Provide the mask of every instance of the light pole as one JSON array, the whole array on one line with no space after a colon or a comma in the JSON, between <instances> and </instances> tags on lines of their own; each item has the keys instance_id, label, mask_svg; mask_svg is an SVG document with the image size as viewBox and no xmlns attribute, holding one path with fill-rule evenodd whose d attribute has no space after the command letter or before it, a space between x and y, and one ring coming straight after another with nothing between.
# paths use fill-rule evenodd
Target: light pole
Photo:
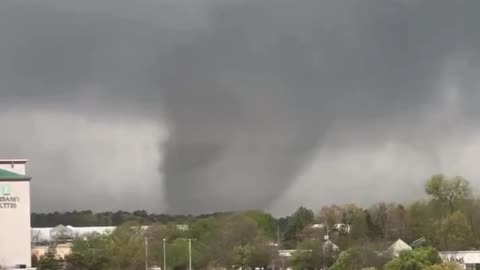
<instances>
[{"instance_id":1,"label":"light pole","mask_svg":"<svg viewBox=\"0 0 480 270\"><path fill-rule=\"evenodd\" d=\"M146 237L144 238L145 242L145 269L148 270L148 238Z\"/></svg>"},{"instance_id":2,"label":"light pole","mask_svg":"<svg viewBox=\"0 0 480 270\"><path fill-rule=\"evenodd\" d=\"M189 243L189 270L192 270L192 239L188 239Z\"/></svg>"},{"instance_id":3,"label":"light pole","mask_svg":"<svg viewBox=\"0 0 480 270\"><path fill-rule=\"evenodd\" d=\"M280 224L281 223L277 222L277 247L280 247Z\"/></svg>"},{"instance_id":4,"label":"light pole","mask_svg":"<svg viewBox=\"0 0 480 270\"><path fill-rule=\"evenodd\" d=\"M163 263L164 269L162 270L166 270L166 240L164 237L163 242Z\"/></svg>"}]
</instances>

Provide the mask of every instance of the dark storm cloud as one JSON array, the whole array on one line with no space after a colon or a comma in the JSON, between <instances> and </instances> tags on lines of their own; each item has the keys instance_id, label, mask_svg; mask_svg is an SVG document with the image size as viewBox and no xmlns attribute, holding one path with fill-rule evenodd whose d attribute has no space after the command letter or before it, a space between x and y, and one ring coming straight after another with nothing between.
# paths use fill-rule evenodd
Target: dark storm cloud
<instances>
[{"instance_id":1,"label":"dark storm cloud","mask_svg":"<svg viewBox=\"0 0 480 270\"><path fill-rule=\"evenodd\" d=\"M314 1L247 1L212 12L211 28L199 34L197 38L180 45L165 57L160 57L158 63L174 63L159 72L157 65L153 69L162 88L174 89L174 96L164 96L165 105L177 130L167 148L166 183L172 202L180 209L187 211L193 205L209 202L208 209L223 207L236 199L235 193L242 194L236 205L242 207L266 207L287 188L311 156L329 125L336 121L351 121L358 126L347 127L346 133L376 127L376 134L366 134L375 138L387 136L422 144L426 138L410 139L399 133L410 134L420 125L414 115L422 114L440 91L438 82L443 77L442 70L451 54L465 50L466 40L477 37L464 35L468 27L463 18L466 6L427 2L410 5L401 2L367 1L362 3L353 1L324 2ZM202 161L203 165L192 171L190 163L174 162L174 170L168 162L169 155ZM186 189L192 190L190 200L176 196ZM237 137L241 137L242 130L250 134L236 147ZM243 99L243 112L238 112L238 99ZM366 143L370 138L357 138L356 143ZM205 151L199 151L198 144L205 144ZM191 98L201 92L204 99ZM204 136L196 137L199 131L210 135ZM227 130L218 137L218 129ZM251 144L251 149L242 149ZM212 186L218 188L211 193Z\"/></svg>"},{"instance_id":2,"label":"dark storm cloud","mask_svg":"<svg viewBox=\"0 0 480 270\"><path fill-rule=\"evenodd\" d=\"M363 148L366 153L376 145L391 141L419 147L435 160L434 149L449 135L459 139L475 120L477 93L476 75L480 42L475 11L480 7L476 1L369 1L254 0L216 2L212 1L141 1L134 6L124 1L90 1L68 4L46 0L32 4L5 4L0 10L0 104L8 109L12 104L63 113L68 112L108 122L129 117L153 120L168 126L169 136L162 153L164 160L159 167L164 179L168 206L172 212L198 212L247 208L267 208L293 184L319 149ZM442 99L450 83L459 89L458 112L447 124L441 119L427 125L423 122L427 115L443 112ZM454 131L439 132L446 125ZM339 179L345 185L352 179Z\"/></svg>"}]
</instances>

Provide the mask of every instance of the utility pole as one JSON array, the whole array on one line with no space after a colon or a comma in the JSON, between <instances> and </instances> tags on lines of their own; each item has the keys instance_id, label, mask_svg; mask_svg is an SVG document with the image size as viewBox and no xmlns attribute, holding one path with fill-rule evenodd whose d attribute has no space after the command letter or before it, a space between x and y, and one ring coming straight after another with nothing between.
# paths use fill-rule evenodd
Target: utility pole
<instances>
[{"instance_id":1,"label":"utility pole","mask_svg":"<svg viewBox=\"0 0 480 270\"><path fill-rule=\"evenodd\" d=\"M280 225L277 221L277 246L280 247Z\"/></svg>"},{"instance_id":2,"label":"utility pole","mask_svg":"<svg viewBox=\"0 0 480 270\"><path fill-rule=\"evenodd\" d=\"M189 270L192 270L192 239L188 239L189 241Z\"/></svg>"},{"instance_id":3,"label":"utility pole","mask_svg":"<svg viewBox=\"0 0 480 270\"><path fill-rule=\"evenodd\" d=\"M164 237L163 242L163 266L164 266L163 270L166 270L166 240Z\"/></svg>"},{"instance_id":4,"label":"utility pole","mask_svg":"<svg viewBox=\"0 0 480 270\"><path fill-rule=\"evenodd\" d=\"M280 223L278 219L277 222L277 248L276 246L277 250L277 255L279 254L280 248ZM272 263L272 270L275 270L275 264L273 260ZM279 265L279 268L282 269L284 269L280 267L283 267Z\"/></svg>"},{"instance_id":5,"label":"utility pole","mask_svg":"<svg viewBox=\"0 0 480 270\"><path fill-rule=\"evenodd\" d=\"M148 238L146 237L144 238L145 242L145 270L148 270Z\"/></svg>"}]
</instances>

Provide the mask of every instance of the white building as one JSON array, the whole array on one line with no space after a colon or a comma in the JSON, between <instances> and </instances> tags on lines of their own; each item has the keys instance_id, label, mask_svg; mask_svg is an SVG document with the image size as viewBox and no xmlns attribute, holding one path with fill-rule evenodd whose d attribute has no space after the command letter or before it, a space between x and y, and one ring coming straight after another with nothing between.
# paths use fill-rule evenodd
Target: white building
<instances>
[{"instance_id":1,"label":"white building","mask_svg":"<svg viewBox=\"0 0 480 270\"><path fill-rule=\"evenodd\" d=\"M33 245L43 245L54 242L61 242L67 240L72 240L78 238L83 238L92 235L112 234L117 227L115 226L101 226L79 227L74 227L69 225L65 226L63 225L59 225L55 227L31 228L31 240ZM176 224L176 228L181 231L189 231L189 226L185 224ZM141 226L141 230L146 230L150 227L147 225Z\"/></svg>"},{"instance_id":2,"label":"white building","mask_svg":"<svg viewBox=\"0 0 480 270\"><path fill-rule=\"evenodd\" d=\"M292 257L295 253L300 252L306 253L310 253L313 251L311 250L278 250L278 255L281 257Z\"/></svg>"},{"instance_id":3,"label":"white building","mask_svg":"<svg viewBox=\"0 0 480 270\"><path fill-rule=\"evenodd\" d=\"M0 269L6 269L27 268L31 267L31 244L30 221L30 177L26 176L26 166L27 160L23 159L1 159L0 162Z\"/></svg>"},{"instance_id":4,"label":"white building","mask_svg":"<svg viewBox=\"0 0 480 270\"><path fill-rule=\"evenodd\" d=\"M108 235L114 232L117 227L113 226L103 226L81 227L75 227L68 225L67 226L59 225L55 227L35 228L31 228L31 241L32 245L31 252L38 260L47 253L51 243L55 243L55 248L56 254L59 259L63 259L71 253L72 242L74 239L85 238L92 235ZM189 225L179 224L175 227L181 231L189 230ZM150 227L148 226L141 226L141 230L145 231Z\"/></svg>"},{"instance_id":5,"label":"white building","mask_svg":"<svg viewBox=\"0 0 480 270\"><path fill-rule=\"evenodd\" d=\"M470 251L449 251L439 252L440 257L441 257L444 262L453 262L457 263L462 266L463 269L468 270L475 270L480 269L480 250L474 250Z\"/></svg>"},{"instance_id":6,"label":"white building","mask_svg":"<svg viewBox=\"0 0 480 270\"><path fill-rule=\"evenodd\" d=\"M32 244L37 245L47 244L59 240L72 240L72 239L85 237L94 234L109 234L113 232L116 228L115 226L83 227L77 227L59 225L55 227L37 228L32 228L31 231Z\"/></svg>"},{"instance_id":7,"label":"white building","mask_svg":"<svg viewBox=\"0 0 480 270\"><path fill-rule=\"evenodd\" d=\"M339 246L334 243L330 240L328 235L326 235L325 237L324 235L324 240L325 240L323 244L323 248L324 252L339 252L340 250Z\"/></svg>"}]
</instances>

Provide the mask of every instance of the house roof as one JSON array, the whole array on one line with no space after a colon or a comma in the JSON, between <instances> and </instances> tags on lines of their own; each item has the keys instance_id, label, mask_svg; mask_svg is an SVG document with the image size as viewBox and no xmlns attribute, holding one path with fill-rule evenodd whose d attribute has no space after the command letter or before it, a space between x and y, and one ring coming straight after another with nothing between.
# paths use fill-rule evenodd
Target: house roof
<instances>
[{"instance_id":1,"label":"house roof","mask_svg":"<svg viewBox=\"0 0 480 270\"><path fill-rule=\"evenodd\" d=\"M28 162L28 159L0 159L0 164L24 164Z\"/></svg>"},{"instance_id":2,"label":"house roof","mask_svg":"<svg viewBox=\"0 0 480 270\"><path fill-rule=\"evenodd\" d=\"M338 250L340 249L338 245L337 245L333 242L330 240L326 240L324 243L323 248L325 249L330 248L334 250Z\"/></svg>"},{"instance_id":3,"label":"house roof","mask_svg":"<svg viewBox=\"0 0 480 270\"><path fill-rule=\"evenodd\" d=\"M1 169L0 170L0 181L6 181L8 180L13 181L26 180L30 180L30 177L16 173L7 170Z\"/></svg>"},{"instance_id":4,"label":"house roof","mask_svg":"<svg viewBox=\"0 0 480 270\"><path fill-rule=\"evenodd\" d=\"M387 250L389 253L395 256L396 256L402 251L408 251L412 250L412 247L411 247L402 240L400 239L397 240L397 241L390 246Z\"/></svg>"},{"instance_id":5,"label":"house roof","mask_svg":"<svg viewBox=\"0 0 480 270\"><path fill-rule=\"evenodd\" d=\"M44 242L49 242L53 241L55 237L60 233L64 233L63 235L67 237L71 237L75 238L80 237L84 237L93 234L110 234L114 232L117 227L115 226L103 226L81 227L74 227L69 225L65 226L63 225L59 225L55 227L35 228L31 228L31 232L32 242L36 244ZM143 231L149 228L148 224L140 227Z\"/></svg>"},{"instance_id":6,"label":"house roof","mask_svg":"<svg viewBox=\"0 0 480 270\"><path fill-rule=\"evenodd\" d=\"M60 225L56 227L40 228L31 228L32 242L36 243L43 242L48 242L52 241L54 237L59 231L63 231L67 232L67 236L76 237L81 237L86 236L92 234L108 234L114 231L117 228L113 226L107 226L103 227L99 226L95 227L76 227Z\"/></svg>"}]
</instances>

